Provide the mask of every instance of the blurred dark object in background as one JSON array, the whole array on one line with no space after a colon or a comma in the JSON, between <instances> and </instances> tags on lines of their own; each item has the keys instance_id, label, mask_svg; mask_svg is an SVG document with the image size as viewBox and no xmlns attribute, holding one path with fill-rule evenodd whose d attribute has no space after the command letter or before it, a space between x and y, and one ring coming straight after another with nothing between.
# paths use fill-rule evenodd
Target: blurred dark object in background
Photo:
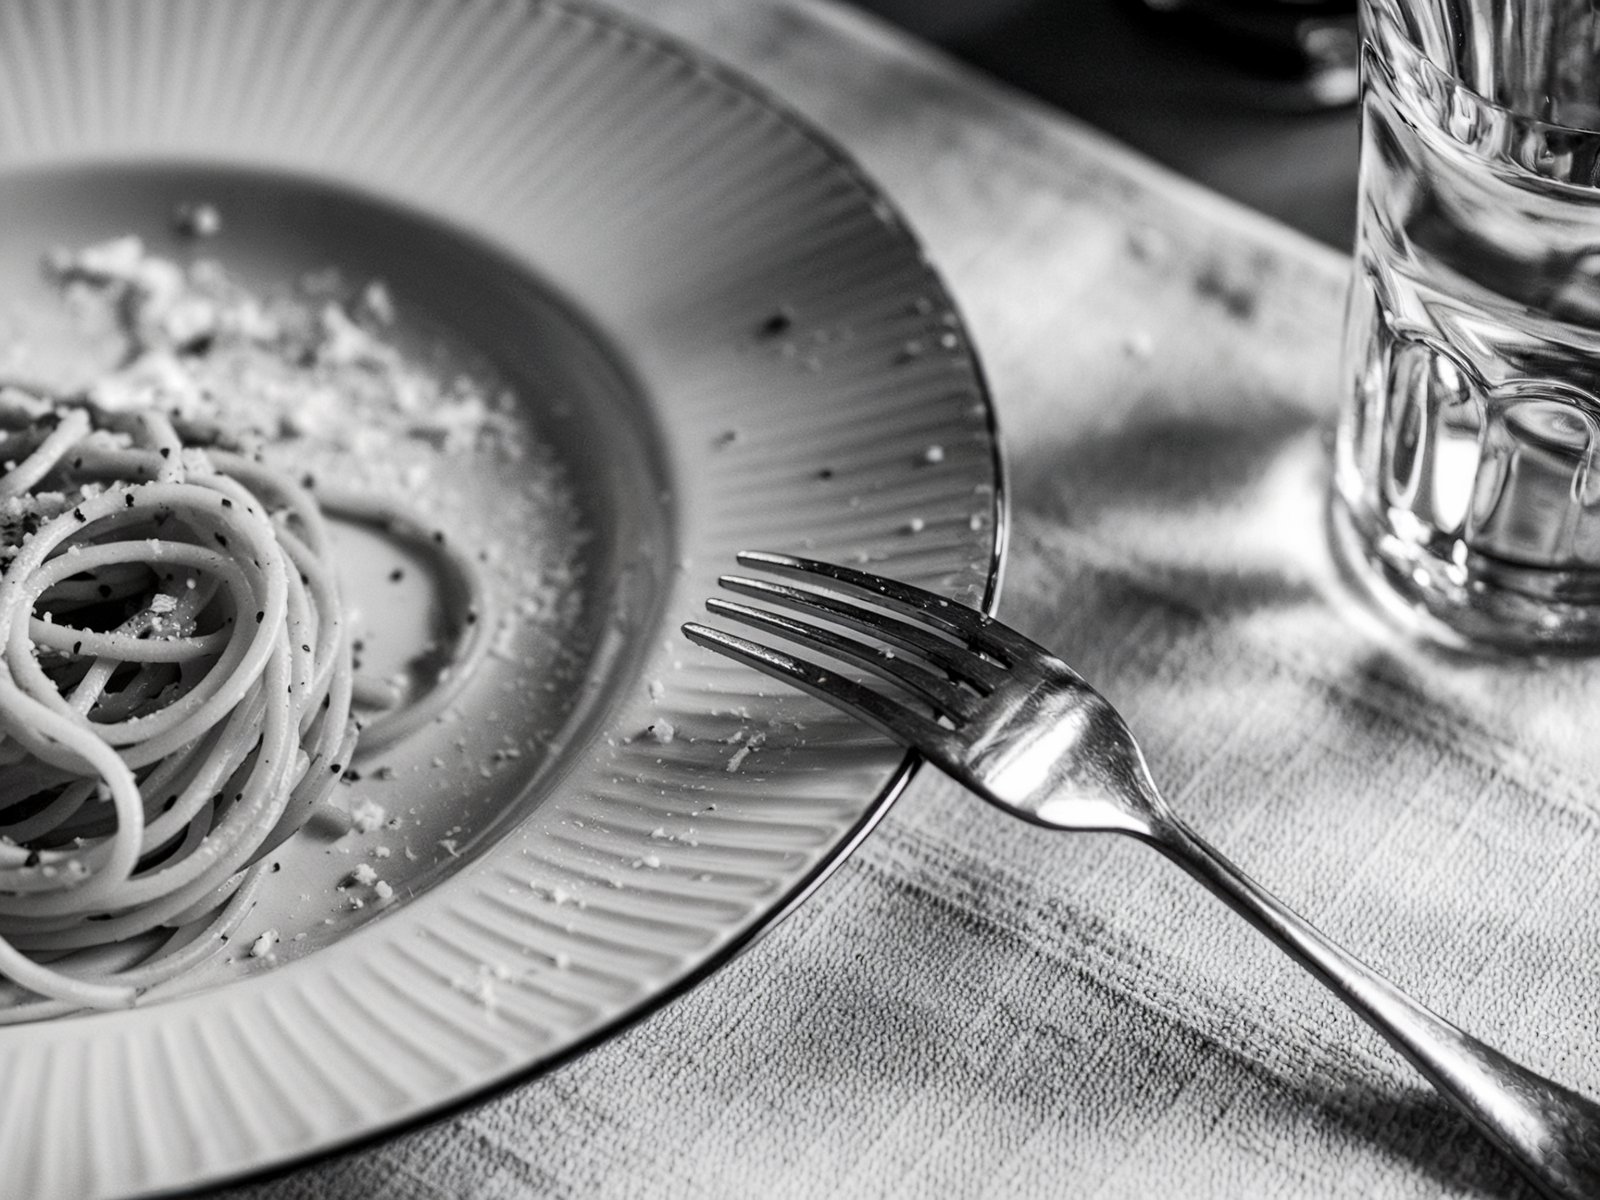
<instances>
[{"instance_id":1,"label":"blurred dark object in background","mask_svg":"<svg viewBox=\"0 0 1600 1200\"><path fill-rule=\"evenodd\" d=\"M1355 0L1124 0L1147 20L1156 36L1177 36L1198 52L1210 54L1235 67L1242 78L1241 95L1244 101L1299 111L1352 105L1357 98L1359 43Z\"/></svg>"},{"instance_id":2,"label":"blurred dark object in background","mask_svg":"<svg viewBox=\"0 0 1600 1200\"><path fill-rule=\"evenodd\" d=\"M1353 74L1355 39L1351 0L1077 0L853 0L975 66L1080 118L1198 181L1345 251L1353 244L1358 133Z\"/></svg>"}]
</instances>

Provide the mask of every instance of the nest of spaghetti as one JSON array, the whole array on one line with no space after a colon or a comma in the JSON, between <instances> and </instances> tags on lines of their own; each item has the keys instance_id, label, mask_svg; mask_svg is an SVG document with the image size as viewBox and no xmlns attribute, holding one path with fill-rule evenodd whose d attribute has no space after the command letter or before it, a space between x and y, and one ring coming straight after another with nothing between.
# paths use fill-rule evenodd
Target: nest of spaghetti
<instances>
[{"instance_id":1,"label":"nest of spaghetti","mask_svg":"<svg viewBox=\"0 0 1600 1200\"><path fill-rule=\"evenodd\" d=\"M85 1007L118 1007L219 952L246 912L267 856L302 825L335 787L354 750L352 659L324 515L312 493L256 458L215 444L197 444L161 412L112 413L7 389L0 391L0 902L0 974L35 998L0 1010L0 1020L30 1019Z\"/></svg>"}]
</instances>

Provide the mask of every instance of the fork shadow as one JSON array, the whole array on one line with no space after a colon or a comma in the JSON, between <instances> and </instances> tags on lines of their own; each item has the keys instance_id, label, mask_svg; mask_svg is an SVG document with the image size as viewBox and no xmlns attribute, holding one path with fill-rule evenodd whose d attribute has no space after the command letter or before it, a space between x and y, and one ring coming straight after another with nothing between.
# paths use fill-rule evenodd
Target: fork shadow
<instances>
[{"instance_id":1,"label":"fork shadow","mask_svg":"<svg viewBox=\"0 0 1600 1200\"><path fill-rule=\"evenodd\" d=\"M1448 1103L1432 1091L1410 1090L1396 1094L1378 1093L1367 1087L1351 1083L1321 1094L1321 1107L1341 1125L1424 1172L1437 1184L1465 1188L1482 1197L1535 1198L1539 1193ZM1417 1152L1426 1144L1427 1154Z\"/></svg>"},{"instance_id":2,"label":"fork shadow","mask_svg":"<svg viewBox=\"0 0 1600 1200\"><path fill-rule=\"evenodd\" d=\"M1123 1166L1106 1163L1084 1147L1119 1145L1136 1157L1142 1131L1171 1130L1161 1109L1163 1090L1188 1110L1179 1118L1191 1133L1193 1119L1235 1123L1235 1137L1264 1147L1358 1144L1363 1161L1391 1162L1404 1172L1418 1172L1440 1193L1507 1200L1532 1200L1536 1193L1454 1109L1437 1095L1400 1078L1369 1081L1335 1074L1338 1066L1309 1066L1304 1076L1266 1065L1234 1043L1173 1015L1158 1001L1142 1001L1074 954L1043 953L1007 924L874 866L868 891L828 918L831 936L843 926L867 938L853 966L830 972L777 969L796 1020L786 1026L796 1043L779 1054L793 1056L818 1094L845 1094L858 1085L859 1054L871 1059L874 1086L961 1094L988 1125L960 1126L975 1138L989 1139L1006 1123L1031 1125L1088 1157L1076 1167L1085 1180L1106 1169L1123 1178ZM902 969L909 958L929 955L948 964L947 982L931 995L907 996ZM1222 1195L1225 1179L1195 1180L1194 1194ZM1265 1101L1244 1117L1228 1114L1251 1096ZM1108 1195L1132 1194L1138 1179L1123 1179L1126 1189L1105 1188ZM1218 1160L1198 1154L1191 1170ZM1322 1128L1308 1138L1306 1120ZM1200 1095L1215 1080L1218 1095Z\"/></svg>"},{"instance_id":3,"label":"fork shadow","mask_svg":"<svg viewBox=\"0 0 1600 1200\"><path fill-rule=\"evenodd\" d=\"M1142 1001L1071 954L1040 956L1032 970L1067 978L1062 991L1042 1003L1039 990L1016 986L1015 961L991 987L975 981L976 1004L959 993L946 997L949 1009L924 1021L906 1019L904 995L890 971L887 987L875 986L879 971L861 967L869 975L812 979L822 1011L849 1012L851 1028L902 1043L879 1049L880 1056L919 1065L923 1079L956 1072L938 1061L960 1043L941 1022L1016 1028L1012 1057L980 1063L988 1088L1014 1093L1029 1091L1055 1112L1072 1114L1059 1129L1122 1142L1131 1127L1148 1127L1160 1117L1154 1106L1112 1112L1104 1107L1105 1093L1153 1099L1149 1078L1168 1079L1180 1093L1204 1087L1204 1059L1225 1058L1239 1098L1253 1089L1273 1098L1260 1109L1258 1135L1269 1140L1302 1118L1324 1124L1319 1141L1360 1143L1373 1158L1391 1161L1424 1175L1439 1192L1505 1200L1533 1200L1537 1193L1452 1105L1407 1074L1375 1081L1336 1074L1338 1066L1316 1065L1297 1078L1289 1067L1269 1067L1238 1046L1176 1016L1157 1001ZM906 881L883 878L880 883L896 893L896 903L872 907L880 946L925 946L940 925L953 977L972 972L976 964L1038 954L1012 928ZM1107 1040L1136 1043L1135 1059L1105 1054ZM832 1070L850 1071L850 1055L816 1055ZM996 937L1013 944L1007 956L978 950ZM1221 1096L1198 1105L1226 1112L1236 1101ZM983 1010L993 1003L1011 1010L996 1021ZM1026 1061L1026 1083L1006 1073ZM846 1041L830 1031L823 1040L837 1047ZM1302 1130L1293 1131L1294 1144L1307 1146ZM1122 1081L1104 1078L1104 1070L1128 1076Z\"/></svg>"}]
</instances>

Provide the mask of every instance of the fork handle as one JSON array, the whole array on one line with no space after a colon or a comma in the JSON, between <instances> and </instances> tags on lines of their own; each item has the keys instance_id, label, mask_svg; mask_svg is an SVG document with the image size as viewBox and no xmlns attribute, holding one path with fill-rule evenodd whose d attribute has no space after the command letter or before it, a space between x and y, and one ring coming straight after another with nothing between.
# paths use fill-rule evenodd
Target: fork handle
<instances>
[{"instance_id":1,"label":"fork handle","mask_svg":"<svg viewBox=\"0 0 1600 1200\"><path fill-rule=\"evenodd\" d=\"M1520 1169L1541 1194L1554 1200L1596 1200L1600 1195L1600 1105L1520 1065L1427 1009L1328 939L1245 874L1168 811L1142 837L1183 868L1313 974L1412 1063L1447 1098Z\"/></svg>"}]
</instances>

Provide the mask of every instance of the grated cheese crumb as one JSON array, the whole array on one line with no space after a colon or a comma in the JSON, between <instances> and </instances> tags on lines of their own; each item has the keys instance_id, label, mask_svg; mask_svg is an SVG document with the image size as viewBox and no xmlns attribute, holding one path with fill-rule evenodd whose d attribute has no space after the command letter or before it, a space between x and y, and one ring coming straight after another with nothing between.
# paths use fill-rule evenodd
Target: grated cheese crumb
<instances>
[{"instance_id":1,"label":"grated cheese crumb","mask_svg":"<svg viewBox=\"0 0 1600 1200\"><path fill-rule=\"evenodd\" d=\"M351 811L352 824L360 833L369 833L379 828L385 821L387 814L384 807L371 800L361 800Z\"/></svg>"},{"instance_id":2,"label":"grated cheese crumb","mask_svg":"<svg viewBox=\"0 0 1600 1200\"><path fill-rule=\"evenodd\" d=\"M272 954L273 948L280 939L277 930L269 929L258 936L250 948L249 956L254 959L264 958Z\"/></svg>"}]
</instances>

